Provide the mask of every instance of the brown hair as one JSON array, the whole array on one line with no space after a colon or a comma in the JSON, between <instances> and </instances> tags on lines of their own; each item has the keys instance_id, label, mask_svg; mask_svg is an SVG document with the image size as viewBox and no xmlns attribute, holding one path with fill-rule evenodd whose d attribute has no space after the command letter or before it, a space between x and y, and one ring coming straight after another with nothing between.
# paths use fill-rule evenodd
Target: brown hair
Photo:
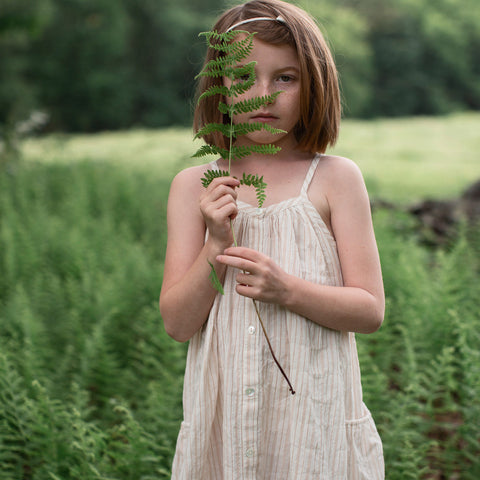
<instances>
[{"instance_id":1,"label":"brown hair","mask_svg":"<svg viewBox=\"0 0 480 480\"><path fill-rule=\"evenodd\" d=\"M340 95L336 68L329 48L315 21L303 10L291 4L278 0L252 0L246 3L227 10L214 25L213 30L222 33L237 23L243 20L259 17L270 17L275 20L280 15L284 21L260 20L240 25L238 29L256 33L256 37L265 42L277 45L285 44L294 47L297 53L301 72L300 119L294 131L300 149L312 152L324 152L328 145L334 145L338 135L341 114ZM228 118L218 111L218 96L204 98L196 107L193 126L195 132L208 123L228 123ZM226 138L218 132L203 137L207 144L227 148ZM201 77L198 86L198 95L213 85L222 83L222 78ZM208 48L205 63L219 56L216 50Z\"/></svg>"}]
</instances>

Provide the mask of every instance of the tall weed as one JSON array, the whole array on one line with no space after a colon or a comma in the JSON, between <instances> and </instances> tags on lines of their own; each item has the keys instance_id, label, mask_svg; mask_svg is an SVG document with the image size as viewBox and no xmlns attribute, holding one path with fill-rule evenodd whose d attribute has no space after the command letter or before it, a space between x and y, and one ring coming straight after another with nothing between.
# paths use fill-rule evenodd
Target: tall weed
<instances>
[{"instance_id":1,"label":"tall weed","mask_svg":"<svg viewBox=\"0 0 480 480\"><path fill-rule=\"evenodd\" d=\"M186 348L166 336L157 308L166 238L166 205L168 186L159 174L107 162L22 164L13 172L0 175L0 479L167 479L181 417L181 390ZM383 327L373 335L357 335L365 400L374 416L384 444L387 479L461 478L472 480L480 477L480 402L480 313L477 305L480 292L480 254L478 230L461 232L446 250L428 250L417 241L416 226L409 217L378 210L374 218L381 257L387 301L386 318Z\"/></svg>"}]
</instances>

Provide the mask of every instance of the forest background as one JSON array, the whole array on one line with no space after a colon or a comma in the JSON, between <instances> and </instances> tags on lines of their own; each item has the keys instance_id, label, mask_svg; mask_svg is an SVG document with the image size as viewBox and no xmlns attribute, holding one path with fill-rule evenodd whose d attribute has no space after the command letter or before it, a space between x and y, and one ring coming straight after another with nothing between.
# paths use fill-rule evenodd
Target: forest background
<instances>
[{"instance_id":1,"label":"forest background","mask_svg":"<svg viewBox=\"0 0 480 480\"><path fill-rule=\"evenodd\" d=\"M165 213L169 184L176 171L195 162L189 157L196 150L190 128L196 74L200 70L205 46L198 33L210 28L216 15L232 2L201 0L0 0L0 480L119 479L167 479L181 417L181 394L186 345L176 343L165 334L158 310L166 237ZM480 2L473 0L303 0L298 3L317 18L331 45L340 72L345 118L336 152L353 158L363 170L374 207L374 221L382 262L387 302L386 322L375 335L357 336L365 400L375 418L384 443L388 479L480 479L480 306L480 244L478 225L455 216L453 228L440 237L411 215L413 204L430 197L461 207L461 193L480 176L477 153L480 149Z\"/></svg>"},{"instance_id":2,"label":"forest background","mask_svg":"<svg viewBox=\"0 0 480 480\"><path fill-rule=\"evenodd\" d=\"M137 126L154 127L190 124L195 75L200 68L205 48L197 33L209 29L216 15L224 9L226 2L218 0L36 0L3 0L0 4L0 124L5 128L25 119L33 109L48 113L48 130L88 132ZM331 44L339 70L344 99L344 112L347 117L362 117L446 114L451 111L480 108L480 63L477 56L480 49L479 2L475 0L303 0L299 3L318 19Z\"/></svg>"}]
</instances>

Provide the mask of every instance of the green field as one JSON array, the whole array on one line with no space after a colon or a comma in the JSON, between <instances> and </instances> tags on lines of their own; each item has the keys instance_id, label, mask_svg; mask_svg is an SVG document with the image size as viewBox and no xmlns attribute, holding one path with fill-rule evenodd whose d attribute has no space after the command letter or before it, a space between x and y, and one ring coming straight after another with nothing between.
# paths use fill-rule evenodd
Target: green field
<instances>
[{"instance_id":1,"label":"green field","mask_svg":"<svg viewBox=\"0 0 480 480\"><path fill-rule=\"evenodd\" d=\"M23 158L0 173L0 480L116 479L148 480L169 478L169 470L181 417L181 394L186 345L176 343L165 334L157 307L166 238L165 213L169 182L178 170L194 163L189 155L197 149L187 128L156 131L139 130L91 135L54 135L25 141L22 145ZM395 212L376 210L374 220L382 262L387 300L386 322L375 335L357 335L365 398L383 439L388 480L421 479L480 479L480 315L478 304L480 289L480 242L477 228L465 228L444 248L433 250L420 243L417 224L401 210ZM457 196L480 175L476 159L479 148L480 114L460 114L447 117L345 122L335 153L355 159L363 171L372 197L407 205L428 197L448 198Z\"/></svg>"},{"instance_id":2,"label":"green field","mask_svg":"<svg viewBox=\"0 0 480 480\"><path fill-rule=\"evenodd\" d=\"M426 197L445 198L459 194L468 184L480 178L480 165L478 155L480 148L480 115L476 113L466 113L443 117L425 117L363 121L347 120L343 122L338 143L331 153L349 157L357 163L363 171L372 196L407 203ZM80 160L103 160L127 165L136 168L159 171L163 177L170 179L173 174L195 162L191 157L199 145L192 141L191 129L173 129L157 130L137 130L89 135L56 135L42 139L35 139L24 143L24 152L26 159L43 162L69 163Z\"/></svg>"}]
</instances>

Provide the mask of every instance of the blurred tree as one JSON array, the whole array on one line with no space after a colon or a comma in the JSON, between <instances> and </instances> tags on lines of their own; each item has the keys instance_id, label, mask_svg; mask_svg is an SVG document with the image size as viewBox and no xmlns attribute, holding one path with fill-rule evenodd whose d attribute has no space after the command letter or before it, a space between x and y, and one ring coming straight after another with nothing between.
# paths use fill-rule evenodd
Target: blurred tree
<instances>
[{"instance_id":1,"label":"blurred tree","mask_svg":"<svg viewBox=\"0 0 480 480\"><path fill-rule=\"evenodd\" d=\"M153 127L189 123L191 118L189 102L193 95L194 81L202 54L203 42L197 38L198 32L208 28L211 18L196 5L191 5L188 0L54 0L54 13L44 33L32 48L33 73L39 85L41 101L51 113L53 127L69 130L93 131L110 128L123 128L134 125Z\"/></svg>"},{"instance_id":2,"label":"blurred tree","mask_svg":"<svg viewBox=\"0 0 480 480\"><path fill-rule=\"evenodd\" d=\"M341 4L355 9L368 23L368 41L372 48L374 73L372 85L374 99L369 114L374 115L398 115L437 114L465 108L480 109L480 68L478 58L480 43L480 2L476 0L361 0L340 0Z\"/></svg>"},{"instance_id":3,"label":"blurred tree","mask_svg":"<svg viewBox=\"0 0 480 480\"><path fill-rule=\"evenodd\" d=\"M351 8L347 6L338 6L334 0L325 0L321 2L311 2L303 0L300 5L318 21L320 28L330 45L338 69L341 89L344 114L351 117L365 116L369 111L371 103L372 92L371 85L373 77L372 51L368 39L368 30L366 20L360 16Z\"/></svg>"},{"instance_id":4,"label":"blurred tree","mask_svg":"<svg viewBox=\"0 0 480 480\"><path fill-rule=\"evenodd\" d=\"M111 0L56 0L51 18L42 35L34 44L31 53L31 71L39 86L39 99L51 114L52 127L69 130L95 131L99 129L128 127L132 100L131 83L126 56L128 45L128 16L121 3Z\"/></svg>"},{"instance_id":5,"label":"blurred tree","mask_svg":"<svg viewBox=\"0 0 480 480\"><path fill-rule=\"evenodd\" d=\"M198 70L201 56L202 41L198 39L198 32L208 27L209 18L187 0L164 0L160 3L156 0L124 0L131 22L129 56L131 75L135 82L135 91L132 119L134 123L155 127L167 125L191 123L190 103L194 86L194 77Z\"/></svg>"},{"instance_id":6,"label":"blurred tree","mask_svg":"<svg viewBox=\"0 0 480 480\"><path fill-rule=\"evenodd\" d=\"M44 25L48 18L49 12L49 0L40 0L33 2L26 0L0 0L0 7L0 144L0 157L4 160L15 153L16 125L27 117L32 109L37 105L36 98L36 85L28 75L29 63L29 47L32 41L41 34Z\"/></svg>"},{"instance_id":7,"label":"blurred tree","mask_svg":"<svg viewBox=\"0 0 480 480\"><path fill-rule=\"evenodd\" d=\"M51 129L74 131L91 131L139 126L156 127L190 123L196 75L200 69L206 47L197 33L210 29L216 16L239 0L136 0L0 0L0 126L3 137L36 107L49 113ZM445 113L457 109L480 109L480 63L477 58L480 47L480 1L469 0L297 0L300 4L316 18L330 43L339 69L345 115L356 117Z\"/></svg>"},{"instance_id":8,"label":"blurred tree","mask_svg":"<svg viewBox=\"0 0 480 480\"><path fill-rule=\"evenodd\" d=\"M424 95L425 103L422 107L430 113L442 113L463 108L480 108L480 64L479 60L480 38L480 3L476 0L439 0L427 2L422 6L411 0L403 0L405 9L413 18L413 22L417 27L424 44L423 66L428 76L429 82Z\"/></svg>"}]
</instances>

